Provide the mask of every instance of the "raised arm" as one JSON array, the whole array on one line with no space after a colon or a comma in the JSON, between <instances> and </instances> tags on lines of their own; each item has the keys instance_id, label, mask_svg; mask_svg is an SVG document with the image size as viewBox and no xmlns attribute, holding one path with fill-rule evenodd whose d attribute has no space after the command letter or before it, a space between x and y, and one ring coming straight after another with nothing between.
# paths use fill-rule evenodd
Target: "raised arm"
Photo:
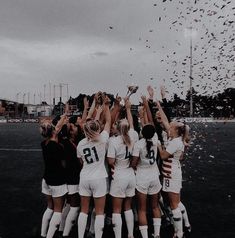
<instances>
[{"instance_id":1,"label":"raised arm","mask_svg":"<svg viewBox=\"0 0 235 238\"><path fill-rule=\"evenodd\" d=\"M125 102L125 106L127 115L127 119L129 123L131 129L132 128L133 129L134 128L133 123L133 118L131 112L131 104L128 98L127 100L126 98Z\"/></svg>"},{"instance_id":2,"label":"raised arm","mask_svg":"<svg viewBox=\"0 0 235 238\"><path fill-rule=\"evenodd\" d=\"M169 130L170 126L168 119L161 106L159 101L155 102L157 103L157 105L159 112L160 113L162 122L164 126L167 131Z\"/></svg>"},{"instance_id":3,"label":"raised arm","mask_svg":"<svg viewBox=\"0 0 235 238\"><path fill-rule=\"evenodd\" d=\"M95 110L97 98L98 97L98 93L96 93L93 100L92 104L90 108L86 119L88 119L92 118L93 114Z\"/></svg>"},{"instance_id":4,"label":"raised arm","mask_svg":"<svg viewBox=\"0 0 235 238\"><path fill-rule=\"evenodd\" d=\"M82 116L82 122L83 124L86 120L88 115L89 102L87 98L88 97L84 97L83 101L84 107L83 113Z\"/></svg>"},{"instance_id":5,"label":"raised arm","mask_svg":"<svg viewBox=\"0 0 235 238\"><path fill-rule=\"evenodd\" d=\"M152 124L153 125L154 125L153 120L152 114L149 107L148 102L145 96L140 97L142 98L144 107L146 111L148 123Z\"/></svg>"},{"instance_id":6,"label":"raised arm","mask_svg":"<svg viewBox=\"0 0 235 238\"><path fill-rule=\"evenodd\" d=\"M104 108L105 123L104 130L108 132L109 133L110 133L111 121L111 116L109 106L109 101L105 101L103 106Z\"/></svg>"},{"instance_id":7,"label":"raised arm","mask_svg":"<svg viewBox=\"0 0 235 238\"><path fill-rule=\"evenodd\" d=\"M114 105L111 111L111 125L113 125L116 121L120 113L121 105L120 106L121 97L120 97L117 95L114 102Z\"/></svg>"}]
</instances>

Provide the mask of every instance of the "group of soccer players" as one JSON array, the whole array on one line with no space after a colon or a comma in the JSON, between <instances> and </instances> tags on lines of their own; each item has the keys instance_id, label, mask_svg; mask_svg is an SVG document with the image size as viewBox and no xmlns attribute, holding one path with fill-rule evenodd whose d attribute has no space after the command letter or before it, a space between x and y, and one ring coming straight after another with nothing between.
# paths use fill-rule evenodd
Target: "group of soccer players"
<instances>
[{"instance_id":1,"label":"group of soccer players","mask_svg":"<svg viewBox=\"0 0 235 238\"><path fill-rule=\"evenodd\" d=\"M188 233L191 228L186 210L180 199L180 192L182 185L182 177L181 164L185 150L189 144L189 127L182 122L174 121L170 122L167 109L164 89L161 90L163 100L162 104L153 100L153 89L148 86L149 98L142 97L143 102L138 115L132 115L129 98L122 99L118 96L112 106L107 95L99 92L95 96L90 107L88 100L84 97L84 109L81 116L67 116L68 110L65 110L65 114L52 120L43 120L40 129L44 139L41 144L45 167L42 183L42 193L47 197L47 208L43 215L41 230L41 237L52 238L59 227L64 237L68 237L74 224L78 225L78 238L83 238L86 232L89 214L91 214L90 233L94 233L96 238L101 238L107 216L111 217L115 238L122 238L122 213L125 220L129 238L133 238L135 220L137 220L140 233L143 238L148 238L148 222L147 217L151 214L153 221L153 237L159 238L162 219L165 207L171 208L168 212L172 218L174 229L174 237L182 238L184 234L183 229ZM110 198L112 206L108 206Z\"/></svg>"}]
</instances>

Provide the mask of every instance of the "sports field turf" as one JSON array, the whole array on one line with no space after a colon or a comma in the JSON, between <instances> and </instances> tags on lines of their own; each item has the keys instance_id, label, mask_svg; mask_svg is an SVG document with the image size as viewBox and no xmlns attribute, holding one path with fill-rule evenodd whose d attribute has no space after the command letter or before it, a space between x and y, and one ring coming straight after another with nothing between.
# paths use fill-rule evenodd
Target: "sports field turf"
<instances>
[{"instance_id":1,"label":"sports field turf","mask_svg":"<svg viewBox=\"0 0 235 238\"><path fill-rule=\"evenodd\" d=\"M192 145L188 153L188 155L183 167L183 181L182 200L187 208L193 231L191 238L230 238L235 237L235 132L235 123L196 123L191 125L193 133ZM40 229L40 225L42 214L45 208L45 203L40 190L43 167L42 157L40 149L40 143L41 139L38 128L38 124L0 124L0 188L1 193L0 198L0 238L11 238L36 237ZM106 231L106 237L111 237Z\"/></svg>"}]
</instances>

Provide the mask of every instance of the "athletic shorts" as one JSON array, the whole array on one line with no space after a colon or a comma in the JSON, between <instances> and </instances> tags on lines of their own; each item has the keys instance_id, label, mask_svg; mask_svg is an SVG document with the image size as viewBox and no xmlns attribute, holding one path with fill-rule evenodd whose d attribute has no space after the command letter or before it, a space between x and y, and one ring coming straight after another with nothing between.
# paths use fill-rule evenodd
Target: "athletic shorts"
<instances>
[{"instance_id":1,"label":"athletic shorts","mask_svg":"<svg viewBox=\"0 0 235 238\"><path fill-rule=\"evenodd\" d=\"M96 198L102 197L106 195L108 193L107 186L107 178L100 178L102 179L92 180L80 180L79 188L79 192L80 196L86 196L90 197L92 196Z\"/></svg>"},{"instance_id":2,"label":"athletic shorts","mask_svg":"<svg viewBox=\"0 0 235 238\"><path fill-rule=\"evenodd\" d=\"M48 185L44 179L42 181L42 193L46 195L49 195L53 197L61 197L68 193L68 191L67 184L66 184L55 186Z\"/></svg>"},{"instance_id":3,"label":"athletic shorts","mask_svg":"<svg viewBox=\"0 0 235 238\"><path fill-rule=\"evenodd\" d=\"M156 178L156 179L151 181L137 180L136 188L138 192L148 195L153 195L159 193L159 191L160 191L162 187L160 182L159 179L160 178Z\"/></svg>"},{"instance_id":4,"label":"athletic shorts","mask_svg":"<svg viewBox=\"0 0 235 238\"><path fill-rule=\"evenodd\" d=\"M110 194L111 196L121 198L129 197L133 197L135 194L136 181L134 173L130 176L125 178L115 178L111 181Z\"/></svg>"},{"instance_id":5,"label":"athletic shorts","mask_svg":"<svg viewBox=\"0 0 235 238\"><path fill-rule=\"evenodd\" d=\"M78 184L76 185L67 185L68 189L68 195L72 195L78 193L79 193L79 185Z\"/></svg>"},{"instance_id":6,"label":"athletic shorts","mask_svg":"<svg viewBox=\"0 0 235 238\"><path fill-rule=\"evenodd\" d=\"M181 178L180 180L165 178L163 178L163 190L164 192L168 192L177 193L177 194L181 192L180 191L182 187L182 182Z\"/></svg>"}]
</instances>

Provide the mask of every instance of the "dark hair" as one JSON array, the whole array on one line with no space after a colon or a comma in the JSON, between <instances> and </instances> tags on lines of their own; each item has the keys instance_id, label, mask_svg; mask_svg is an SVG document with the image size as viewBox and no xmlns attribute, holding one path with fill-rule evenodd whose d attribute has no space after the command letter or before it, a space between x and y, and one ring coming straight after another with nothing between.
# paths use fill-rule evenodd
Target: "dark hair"
<instances>
[{"instance_id":1,"label":"dark hair","mask_svg":"<svg viewBox=\"0 0 235 238\"><path fill-rule=\"evenodd\" d=\"M69 123L76 124L78 116L76 115L74 115L69 118Z\"/></svg>"},{"instance_id":2,"label":"dark hair","mask_svg":"<svg viewBox=\"0 0 235 238\"><path fill-rule=\"evenodd\" d=\"M153 145L153 144L152 140L150 140L154 135L155 131L155 127L153 125L149 124L145 125L142 129L142 134L146 141L146 145L148 156L150 155L150 150Z\"/></svg>"},{"instance_id":3,"label":"dark hair","mask_svg":"<svg viewBox=\"0 0 235 238\"><path fill-rule=\"evenodd\" d=\"M56 126L58 122L61 118L60 114L59 116L58 114L52 121L52 125Z\"/></svg>"}]
</instances>

